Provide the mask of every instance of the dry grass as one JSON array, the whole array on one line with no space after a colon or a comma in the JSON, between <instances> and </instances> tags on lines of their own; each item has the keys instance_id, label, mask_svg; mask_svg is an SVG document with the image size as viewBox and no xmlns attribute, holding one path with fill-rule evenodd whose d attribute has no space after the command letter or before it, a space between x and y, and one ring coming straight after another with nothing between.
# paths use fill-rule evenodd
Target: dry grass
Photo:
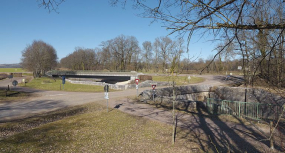
<instances>
[{"instance_id":1,"label":"dry grass","mask_svg":"<svg viewBox=\"0 0 285 153\"><path fill-rule=\"evenodd\" d=\"M63 88L62 81L59 79L55 79L44 77L40 78L36 78L31 81L25 85L27 86L26 87L43 90L51 90L56 91L63 90L64 87L64 91L68 91L83 92L104 92L104 88L102 86L92 85L73 84L66 81ZM21 86L25 86L22 82L20 85ZM110 91L116 91L111 89Z\"/></svg>"},{"instance_id":2,"label":"dry grass","mask_svg":"<svg viewBox=\"0 0 285 153\"><path fill-rule=\"evenodd\" d=\"M175 75L174 80L177 86L178 85L182 85L193 84L202 82L206 79L199 77L193 77L193 75L189 81L188 76L176 76ZM174 79L170 76L151 76L153 77L153 81L168 82L172 82L173 80Z\"/></svg>"},{"instance_id":3,"label":"dry grass","mask_svg":"<svg viewBox=\"0 0 285 153\"><path fill-rule=\"evenodd\" d=\"M12 90L6 91L6 89L0 89L0 103L4 101L13 101L29 97L31 95L30 93L15 91L10 91ZM7 91L7 95L6 97L6 93Z\"/></svg>"},{"instance_id":4,"label":"dry grass","mask_svg":"<svg viewBox=\"0 0 285 153\"><path fill-rule=\"evenodd\" d=\"M123 113L117 110L113 110L107 113L104 106L93 104L90 104L81 106L82 111L75 116L71 116L46 124L41 124L37 127L33 127L28 130L8 136L2 140L0 140L0 152L189 152L189 150L193 149L199 152L199 148L197 144L193 142L186 142L185 139L178 139L175 145L171 145L171 137L172 127L168 125L161 123L148 120L138 117ZM16 129L12 127L19 127L18 121L13 123L5 123L0 126L1 130L6 129ZM35 121L40 121L43 117L46 120L57 115L49 115L49 117L41 116L40 118L32 120L30 119L21 122L35 125ZM181 131L181 134L186 134ZM209 152L213 152L210 149Z\"/></svg>"}]
</instances>

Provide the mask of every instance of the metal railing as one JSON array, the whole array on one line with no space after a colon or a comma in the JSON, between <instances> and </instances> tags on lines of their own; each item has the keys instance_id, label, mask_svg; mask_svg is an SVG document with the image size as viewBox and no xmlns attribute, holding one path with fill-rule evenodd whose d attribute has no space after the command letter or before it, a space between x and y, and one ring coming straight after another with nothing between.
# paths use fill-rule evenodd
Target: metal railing
<instances>
[{"instance_id":1,"label":"metal railing","mask_svg":"<svg viewBox=\"0 0 285 153\"><path fill-rule=\"evenodd\" d=\"M258 120L263 119L278 119L283 110L282 106L264 103L250 102L244 102L236 101L222 100L210 98L208 98L207 101L207 108L210 113L216 115L224 114L237 116L240 117L244 117Z\"/></svg>"}]
</instances>

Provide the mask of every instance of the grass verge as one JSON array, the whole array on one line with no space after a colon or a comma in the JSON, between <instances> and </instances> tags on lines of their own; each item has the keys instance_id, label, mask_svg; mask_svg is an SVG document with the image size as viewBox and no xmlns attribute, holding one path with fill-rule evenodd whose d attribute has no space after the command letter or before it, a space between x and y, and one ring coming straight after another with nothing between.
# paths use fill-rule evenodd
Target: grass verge
<instances>
[{"instance_id":1,"label":"grass verge","mask_svg":"<svg viewBox=\"0 0 285 153\"><path fill-rule=\"evenodd\" d=\"M202 82L206 79L199 77L193 77L193 75L189 81L188 76L179 76L175 77L176 86L177 85L182 85L193 84ZM170 76L152 76L154 82L155 81L168 82L172 82L172 77Z\"/></svg>"},{"instance_id":2,"label":"grass verge","mask_svg":"<svg viewBox=\"0 0 285 153\"><path fill-rule=\"evenodd\" d=\"M195 142L183 141L186 139L179 139L175 145L171 145L171 140L172 126L138 117L127 114L115 109L107 113L104 106L92 103L82 106L80 106L84 113L77 113L77 115L71 116L49 123L31 129L20 133L18 133L0 140L0 152L188 152L193 148L197 150L198 146ZM20 124L17 122L12 123L6 123L1 125L2 129L11 129ZM43 116L36 120L39 120L45 116ZM22 122L28 122L32 120L28 120ZM180 133L179 128L177 133Z\"/></svg>"},{"instance_id":3,"label":"grass verge","mask_svg":"<svg viewBox=\"0 0 285 153\"><path fill-rule=\"evenodd\" d=\"M43 90L47 90L60 91L60 90L78 92L104 92L103 86L91 85L73 84L66 81L64 85L64 90L63 88L62 81L59 79L55 79L44 77L40 77L42 78L36 78L31 81L28 83L26 83L26 87ZM25 86L25 85L21 83L20 86ZM110 90L111 92L116 90Z\"/></svg>"},{"instance_id":4,"label":"grass verge","mask_svg":"<svg viewBox=\"0 0 285 153\"><path fill-rule=\"evenodd\" d=\"M7 96L6 93L6 89L0 89L0 104L2 100L3 101L12 101L21 99L26 98L30 96L30 93L15 91L7 91Z\"/></svg>"}]
</instances>

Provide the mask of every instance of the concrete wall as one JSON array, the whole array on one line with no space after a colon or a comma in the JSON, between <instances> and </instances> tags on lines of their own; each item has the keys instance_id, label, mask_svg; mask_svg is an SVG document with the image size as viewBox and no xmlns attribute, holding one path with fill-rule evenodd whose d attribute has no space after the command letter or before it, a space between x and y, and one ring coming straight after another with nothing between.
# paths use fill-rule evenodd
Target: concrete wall
<instances>
[{"instance_id":1,"label":"concrete wall","mask_svg":"<svg viewBox=\"0 0 285 153\"><path fill-rule=\"evenodd\" d=\"M169 85L168 83L164 82L155 82L150 80L146 80L148 81L145 81L141 83L139 83L139 88L147 87L151 88L151 85L156 84L158 88L160 86L165 86ZM134 89L136 88L136 84L116 85L118 84L108 84L111 89L119 90ZM103 86L107 84L104 82L100 82L84 81L79 81L67 79L65 80L67 81L74 84L81 84L92 85L96 85Z\"/></svg>"}]
</instances>

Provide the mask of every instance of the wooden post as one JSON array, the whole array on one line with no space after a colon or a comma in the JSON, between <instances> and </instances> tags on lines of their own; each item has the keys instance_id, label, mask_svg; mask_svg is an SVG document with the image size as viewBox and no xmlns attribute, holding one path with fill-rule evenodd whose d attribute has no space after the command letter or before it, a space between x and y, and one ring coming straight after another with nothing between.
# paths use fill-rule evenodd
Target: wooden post
<instances>
[{"instance_id":1,"label":"wooden post","mask_svg":"<svg viewBox=\"0 0 285 153\"><path fill-rule=\"evenodd\" d=\"M274 140L273 127L274 129L273 125L273 121L270 121L270 147L273 151L274 147Z\"/></svg>"},{"instance_id":2,"label":"wooden post","mask_svg":"<svg viewBox=\"0 0 285 153\"><path fill-rule=\"evenodd\" d=\"M175 128L176 124L175 117L175 102L176 98L175 93L175 83L173 80L173 131L172 140L172 144L176 143L175 142Z\"/></svg>"}]
</instances>

